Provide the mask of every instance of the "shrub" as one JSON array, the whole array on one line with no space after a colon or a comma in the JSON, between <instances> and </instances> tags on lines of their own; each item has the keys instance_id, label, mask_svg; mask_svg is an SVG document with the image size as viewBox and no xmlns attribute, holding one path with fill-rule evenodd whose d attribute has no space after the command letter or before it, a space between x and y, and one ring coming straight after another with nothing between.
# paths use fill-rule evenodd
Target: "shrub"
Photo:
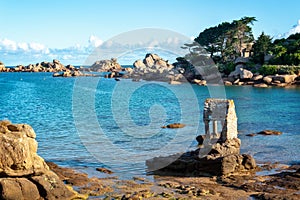
<instances>
[{"instance_id":1,"label":"shrub","mask_svg":"<svg viewBox=\"0 0 300 200\"><path fill-rule=\"evenodd\" d=\"M280 65L263 65L258 71L260 74L265 75L285 74L298 74L300 71L300 66L296 66Z\"/></svg>"},{"instance_id":2,"label":"shrub","mask_svg":"<svg viewBox=\"0 0 300 200\"><path fill-rule=\"evenodd\" d=\"M235 70L235 64L233 62L229 62L225 64L219 64L218 67L220 72L225 74L228 75L233 71Z\"/></svg>"},{"instance_id":3,"label":"shrub","mask_svg":"<svg viewBox=\"0 0 300 200\"><path fill-rule=\"evenodd\" d=\"M272 75L276 74L278 70L276 69L278 69L277 66L273 65L264 65L257 71L261 74L264 75Z\"/></svg>"}]
</instances>

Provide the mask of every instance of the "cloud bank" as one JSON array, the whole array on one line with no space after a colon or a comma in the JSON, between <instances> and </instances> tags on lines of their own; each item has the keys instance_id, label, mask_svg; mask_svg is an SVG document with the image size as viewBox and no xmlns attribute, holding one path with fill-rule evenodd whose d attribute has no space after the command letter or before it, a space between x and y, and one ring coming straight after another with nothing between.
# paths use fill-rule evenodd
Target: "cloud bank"
<instances>
[{"instance_id":1,"label":"cloud bank","mask_svg":"<svg viewBox=\"0 0 300 200\"><path fill-rule=\"evenodd\" d=\"M171 50L175 48L180 48L184 42L180 38L171 36L165 37L161 40L153 39L145 41L141 38L136 37L128 39L122 40L121 41L117 38L104 41L94 35L91 35L88 40L86 45L76 45L62 49L50 48L43 44L32 42L31 43L25 42L17 42L6 38L2 39L0 37L0 61L4 62L6 66L15 66L19 64L25 65L45 61L51 61L54 59L58 59L64 64L82 65L91 64L96 60L109 59L112 57L118 57L120 64L131 64L138 59L143 59L146 53L157 53L163 56L164 59L170 59L170 61L175 61L176 55L171 53L166 53L167 50ZM97 50L102 51L96 55L93 60L87 59ZM126 55L120 55L125 53L126 51Z\"/></svg>"}]
</instances>

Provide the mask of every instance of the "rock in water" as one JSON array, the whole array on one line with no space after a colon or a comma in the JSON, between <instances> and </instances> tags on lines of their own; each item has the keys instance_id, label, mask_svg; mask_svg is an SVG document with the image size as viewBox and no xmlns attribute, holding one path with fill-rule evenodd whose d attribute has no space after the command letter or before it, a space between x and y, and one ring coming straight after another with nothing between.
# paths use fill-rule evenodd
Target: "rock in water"
<instances>
[{"instance_id":1,"label":"rock in water","mask_svg":"<svg viewBox=\"0 0 300 200\"><path fill-rule=\"evenodd\" d=\"M90 69L93 71L100 72L118 72L122 70L122 68L120 64L118 63L116 58L112 58L111 60L103 60L97 61L92 65Z\"/></svg>"},{"instance_id":2,"label":"rock in water","mask_svg":"<svg viewBox=\"0 0 300 200\"><path fill-rule=\"evenodd\" d=\"M256 134L265 135L281 135L282 133L282 132L274 130L263 130L265 131L261 131Z\"/></svg>"},{"instance_id":3,"label":"rock in water","mask_svg":"<svg viewBox=\"0 0 300 200\"><path fill-rule=\"evenodd\" d=\"M172 123L174 124L169 124L165 126L162 126L162 128L182 128L186 126L185 124L177 123Z\"/></svg>"},{"instance_id":4,"label":"rock in water","mask_svg":"<svg viewBox=\"0 0 300 200\"><path fill-rule=\"evenodd\" d=\"M34 131L31 126L24 124L12 124L8 121L0 121L0 187L2 191L0 194L0 199L71 199L75 196L75 192L68 189L55 173L53 173L43 159L37 153L37 143L35 139L36 136Z\"/></svg>"}]
</instances>

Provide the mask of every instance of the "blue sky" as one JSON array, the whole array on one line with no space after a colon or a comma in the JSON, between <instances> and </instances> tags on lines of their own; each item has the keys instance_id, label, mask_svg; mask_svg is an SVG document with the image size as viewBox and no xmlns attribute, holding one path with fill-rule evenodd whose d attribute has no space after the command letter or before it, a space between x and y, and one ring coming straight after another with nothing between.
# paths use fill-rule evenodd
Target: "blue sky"
<instances>
[{"instance_id":1,"label":"blue sky","mask_svg":"<svg viewBox=\"0 0 300 200\"><path fill-rule=\"evenodd\" d=\"M40 62L46 59L54 58L58 58L74 64L82 64L85 58L92 48L101 44L112 37L127 31L144 28L153 28L168 29L179 33L189 37L196 36L206 28L213 26L225 21L231 21L235 19L239 19L244 16L255 16L258 20L253 27L253 31L256 37L263 31L267 34L274 36L283 35L291 30L297 23L300 18L299 10L300 6L300 2L288 0L284 1L278 0L274 1L268 0L254 0L250 1L232 0L225 1L223 0L153 0L149 1L143 0L136 1L130 0L125 1L119 0L77 0L72 1L64 0L28 0L24 1L16 0L0 0L0 22L1 26L0 33L0 58L6 65L27 64L30 62ZM72 59L75 55L81 53L76 60Z\"/></svg>"}]
</instances>

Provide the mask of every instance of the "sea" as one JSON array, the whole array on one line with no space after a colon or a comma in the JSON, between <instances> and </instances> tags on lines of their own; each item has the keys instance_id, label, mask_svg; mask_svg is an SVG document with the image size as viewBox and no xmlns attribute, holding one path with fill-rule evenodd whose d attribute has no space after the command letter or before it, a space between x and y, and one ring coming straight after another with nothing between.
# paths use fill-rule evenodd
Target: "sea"
<instances>
[{"instance_id":1,"label":"sea","mask_svg":"<svg viewBox=\"0 0 300 200\"><path fill-rule=\"evenodd\" d=\"M118 81L101 77L53 78L51 73L0 73L0 120L8 119L13 123L25 123L31 125L35 131L38 144L38 154L48 161L54 162L62 166L71 167L87 173L92 176L101 176L95 169L99 167L105 167L111 169L117 176L124 178L147 175L147 168L145 161L154 157L163 156L189 151L197 148L196 135L204 134L203 113L204 101L208 98L225 98L234 100L238 121L238 136L241 140L241 153L252 154L258 163L271 162L278 162L284 164L300 164L299 146L300 142L300 87L282 88L277 87L265 88L256 88L249 86L201 86L184 83L180 85L171 85L167 83L150 81L143 81L135 82L129 79L122 79ZM245 135L267 129L282 131L283 135L275 136L268 136L258 135L253 138ZM164 129L160 127L170 123L185 123L186 127L179 129Z\"/></svg>"}]
</instances>

